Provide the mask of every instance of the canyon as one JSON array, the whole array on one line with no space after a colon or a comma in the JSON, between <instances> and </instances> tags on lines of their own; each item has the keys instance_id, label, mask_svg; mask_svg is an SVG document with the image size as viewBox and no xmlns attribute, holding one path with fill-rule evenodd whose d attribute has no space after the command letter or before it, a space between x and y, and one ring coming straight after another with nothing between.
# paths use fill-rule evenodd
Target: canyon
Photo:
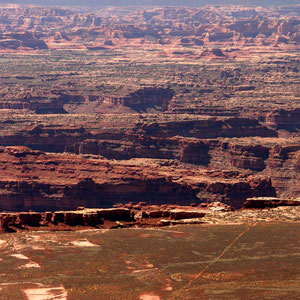
<instances>
[{"instance_id":1,"label":"canyon","mask_svg":"<svg viewBox=\"0 0 300 300\"><path fill-rule=\"evenodd\" d=\"M130 299L151 300L170 299L296 299L299 294L299 274L300 166L300 56L300 5L293 0L285 1L286 5L276 6L279 1L253 1L245 6L243 0L222 1L215 0L203 7L204 0L162 1L127 0L95 1L61 1L18 0L11 3L0 3L0 276L0 299Z\"/></svg>"},{"instance_id":2,"label":"canyon","mask_svg":"<svg viewBox=\"0 0 300 300\"><path fill-rule=\"evenodd\" d=\"M0 64L3 71L0 76L0 210L5 211L48 211L73 210L80 206L88 208L107 208L122 204L143 202L155 205L201 205L219 202L236 209L241 208L248 197L281 197L292 200L299 197L300 145L299 58L299 6L269 7L210 6L197 8L182 7L128 8L124 7L100 8L89 11L84 8L59 8L30 5L2 4L0 8Z\"/></svg>"}]
</instances>

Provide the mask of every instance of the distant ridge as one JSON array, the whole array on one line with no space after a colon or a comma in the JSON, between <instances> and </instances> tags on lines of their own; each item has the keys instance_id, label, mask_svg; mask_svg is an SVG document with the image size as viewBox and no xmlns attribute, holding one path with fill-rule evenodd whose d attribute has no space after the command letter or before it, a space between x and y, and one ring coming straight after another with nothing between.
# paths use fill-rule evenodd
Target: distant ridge
<instances>
[{"instance_id":1,"label":"distant ridge","mask_svg":"<svg viewBox=\"0 0 300 300\"><path fill-rule=\"evenodd\" d=\"M68 5L81 6L79 5L86 6L100 7L107 6L195 6L193 7L208 5L220 5L229 4L242 5L271 6L275 6L290 5L299 4L299 0L237 0L12 0L10 1L0 0L0 4L3 3L26 4L36 4L40 5L61 6Z\"/></svg>"}]
</instances>

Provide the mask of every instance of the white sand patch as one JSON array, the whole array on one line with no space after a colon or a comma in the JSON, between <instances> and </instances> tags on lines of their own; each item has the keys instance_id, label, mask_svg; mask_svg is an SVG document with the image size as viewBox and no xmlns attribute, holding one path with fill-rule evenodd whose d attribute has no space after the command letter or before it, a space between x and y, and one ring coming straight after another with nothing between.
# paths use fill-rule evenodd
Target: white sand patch
<instances>
[{"instance_id":1,"label":"white sand patch","mask_svg":"<svg viewBox=\"0 0 300 300\"><path fill-rule=\"evenodd\" d=\"M14 244L13 248L15 251L19 251L24 249L28 247L29 246L18 244Z\"/></svg>"},{"instance_id":2,"label":"white sand patch","mask_svg":"<svg viewBox=\"0 0 300 300\"><path fill-rule=\"evenodd\" d=\"M145 269L137 270L132 271L132 273L136 273L147 272L155 270L157 270L157 268L153 268L149 269Z\"/></svg>"},{"instance_id":3,"label":"white sand patch","mask_svg":"<svg viewBox=\"0 0 300 300\"><path fill-rule=\"evenodd\" d=\"M45 247L37 246L32 246L32 250L46 250L46 248Z\"/></svg>"},{"instance_id":4,"label":"white sand patch","mask_svg":"<svg viewBox=\"0 0 300 300\"><path fill-rule=\"evenodd\" d=\"M29 260L30 259L26 256L22 254L13 254L9 256L15 257L19 259L25 260Z\"/></svg>"},{"instance_id":5,"label":"white sand patch","mask_svg":"<svg viewBox=\"0 0 300 300\"><path fill-rule=\"evenodd\" d=\"M172 285L172 280L168 278L166 278L167 283L166 283L165 287L165 291L172 291L173 290Z\"/></svg>"},{"instance_id":6,"label":"white sand patch","mask_svg":"<svg viewBox=\"0 0 300 300\"><path fill-rule=\"evenodd\" d=\"M36 241L42 240L43 237L39 235L30 235L30 238Z\"/></svg>"},{"instance_id":7,"label":"white sand patch","mask_svg":"<svg viewBox=\"0 0 300 300\"><path fill-rule=\"evenodd\" d=\"M139 300L158 300L162 299L158 296L151 293L152 294L143 294L139 296Z\"/></svg>"},{"instance_id":8,"label":"white sand patch","mask_svg":"<svg viewBox=\"0 0 300 300\"><path fill-rule=\"evenodd\" d=\"M147 266L145 267L152 268L155 266L153 264L149 263L145 265Z\"/></svg>"},{"instance_id":9,"label":"white sand patch","mask_svg":"<svg viewBox=\"0 0 300 300\"><path fill-rule=\"evenodd\" d=\"M8 243L4 240L0 240L0 248L4 248L6 245Z\"/></svg>"},{"instance_id":10,"label":"white sand patch","mask_svg":"<svg viewBox=\"0 0 300 300\"><path fill-rule=\"evenodd\" d=\"M145 260L146 264L145 266L149 268L153 268L155 266L147 260Z\"/></svg>"},{"instance_id":11,"label":"white sand patch","mask_svg":"<svg viewBox=\"0 0 300 300\"><path fill-rule=\"evenodd\" d=\"M67 300L67 293L64 287L60 286L58 287L43 288L27 289L23 291L25 295L28 300Z\"/></svg>"},{"instance_id":12,"label":"white sand patch","mask_svg":"<svg viewBox=\"0 0 300 300\"><path fill-rule=\"evenodd\" d=\"M30 262L26 264L19 267L17 268L19 269L34 268L41 268L41 266L37 263L34 262Z\"/></svg>"},{"instance_id":13,"label":"white sand patch","mask_svg":"<svg viewBox=\"0 0 300 300\"><path fill-rule=\"evenodd\" d=\"M79 241L74 241L71 243L75 246L80 247L98 247L98 245L92 243L87 240L81 240Z\"/></svg>"}]
</instances>

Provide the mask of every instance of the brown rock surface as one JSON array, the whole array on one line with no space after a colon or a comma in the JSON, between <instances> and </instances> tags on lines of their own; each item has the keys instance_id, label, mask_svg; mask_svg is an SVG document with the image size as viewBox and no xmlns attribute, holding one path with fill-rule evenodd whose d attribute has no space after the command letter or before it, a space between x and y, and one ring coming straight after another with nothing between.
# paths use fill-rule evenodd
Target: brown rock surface
<instances>
[{"instance_id":1,"label":"brown rock surface","mask_svg":"<svg viewBox=\"0 0 300 300\"><path fill-rule=\"evenodd\" d=\"M184 219L201 218L205 216L205 214L204 212L194 211L189 211L177 209L178 210L171 210L170 213L170 218L175 220Z\"/></svg>"},{"instance_id":2,"label":"brown rock surface","mask_svg":"<svg viewBox=\"0 0 300 300\"><path fill-rule=\"evenodd\" d=\"M167 203L208 202L215 198L237 206L241 206L245 198L256 195L261 196L272 196L275 192L268 178L248 178L244 175L223 176L227 173L209 171L171 164L167 165L162 161L141 160L123 161L112 161L84 158L80 156L68 154L37 154L17 157L4 151L0 155L0 167L2 176L0 182L1 189L6 192L0 195L0 206L2 210L46 210L73 209L79 206L92 207L110 207L116 203L131 201L137 203L141 201L160 204ZM63 218L56 213L53 217L56 221ZM215 186L222 186L221 190Z\"/></svg>"},{"instance_id":3,"label":"brown rock surface","mask_svg":"<svg viewBox=\"0 0 300 300\"><path fill-rule=\"evenodd\" d=\"M244 206L244 208L248 208L246 209L253 208L259 209L266 208L272 208L280 206L299 206L300 204L300 199L287 199L267 197L259 197L257 198L249 198L245 201Z\"/></svg>"},{"instance_id":4,"label":"brown rock surface","mask_svg":"<svg viewBox=\"0 0 300 300\"><path fill-rule=\"evenodd\" d=\"M0 4L0 13L0 143L0 209L7 211L51 210L38 222L39 217L35 213L18 216L19 227L53 222L63 226L94 226L106 221L113 226L123 226L119 220L123 218L128 222L132 215L124 207L139 213L149 224L157 218L168 218L170 208L163 210L153 207L147 211L148 204L204 205L215 211L226 211L226 206L209 206L209 203L226 203L238 209L248 197L278 196L286 199L299 197L300 163L299 116L299 6L265 8L229 6L193 8L163 7L130 9L113 7L85 12L87 9L72 9L6 4ZM113 211L98 212L85 210L84 214L66 210L78 207L116 207ZM1 224L5 231L12 219L6 215Z\"/></svg>"}]
</instances>

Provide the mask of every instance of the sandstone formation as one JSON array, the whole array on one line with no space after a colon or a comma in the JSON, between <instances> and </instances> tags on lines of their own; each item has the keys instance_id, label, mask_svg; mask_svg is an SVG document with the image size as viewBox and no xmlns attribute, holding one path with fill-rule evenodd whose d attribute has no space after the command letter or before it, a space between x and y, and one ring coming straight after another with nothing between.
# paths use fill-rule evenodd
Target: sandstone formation
<instances>
[{"instance_id":1,"label":"sandstone formation","mask_svg":"<svg viewBox=\"0 0 300 300\"><path fill-rule=\"evenodd\" d=\"M263 44L299 44L299 36L298 32L299 20L297 12L297 6L291 7L291 12L287 13L279 8L242 8L238 6L224 7L180 8L172 7L136 10L132 12L121 8L99 10L94 13L82 13L62 8L50 8L34 6L10 5L3 4L0 10L0 30L4 32L13 31L19 36L16 40L10 36L3 36L0 45L5 48L12 48L27 47L45 49L46 45L43 40L48 41L51 47L58 47L66 43L72 44L72 40L80 39L86 42L101 43L106 46L118 45L117 40L132 40L141 39L145 42L167 44L166 40L175 41L179 37L182 45L200 45L204 44L217 45L221 43L244 45L256 43ZM22 34L28 35L35 34L42 38L42 40L30 38L19 38ZM212 50L213 55L224 56L220 50ZM91 43L90 48L95 48ZM103 39L98 37L103 35Z\"/></svg>"},{"instance_id":2,"label":"sandstone formation","mask_svg":"<svg viewBox=\"0 0 300 300\"><path fill-rule=\"evenodd\" d=\"M170 223L180 220L187 223L189 219L194 219L189 222L194 222L205 216L203 209L195 208L192 210L184 209L184 207L176 210L166 207L162 210L160 206L156 206L154 211L151 206L147 206L140 214L136 209L119 208L99 209L89 209L81 207L73 211L66 211L44 212L39 213L35 212L3 213L0 214L0 231L5 232L12 230L32 230L40 228L52 230L65 230L63 229L76 230L80 226L84 226L102 228L117 228L137 226L166 226L166 221Z\"/></svg>"},{"instance_id":3,"label":"sandstone formation","mask_svg":"<svg viewBox=\"0 0 300 300\"><path fill-rule=\"evenodd\" d=\"M248 209L251 208L259 209L264 208L269 208L281 206L299 206L300 204L300 200L295 199L291 199L271 198L273 197L267 198L263 197L260 197L256 198L248 198L245 202L243 207Z\"/></svg>"},{"instance_id":4,"label":"sandstone formation","mask_svg":"<svg viewBox=\"0 0 300 300\"><path fill-rule=\"evenodd\" d=\"M239 172L270 177L278 195L294 197L299 193L299 185L295 184L299 178L299 139L277 138L277 131L263 126L254 120L233 118L198 118L192 121L182 120L177 116L177 121L161 122L148 122L147 119L142 119L144 123L136 122L134 117L132 123L127 119L123 126L118 120L102 119L98 123L92 122L91 127L75 126L70 127L41 125L28 127L28 129L14 133L10 131L12 128L10 123L2 123L6 129L0 140L2 145L7 147L2 149L3 154L11 158L44 156L41 151L64 153L65 158L73 153L96 159L116 159L120 160L137 159L158 159L167 160L164 166L172 165L172 160L182 163L190 164L187 168L195 168L195 165L222 174L225 166L227 170L232 170L232 178L238 176ZM47 165L53 164L54 172L58 163L55 159ZM20 145L26 145L36 150L34 151Z\"/></svg>"},{"instance_id":5,"label":"sandstone formation","mask_svg":"<svg viewBox=\"0 0 300 300\"><path fill-rule=\"evenodd\" d=\"M159 204L170 203L179 204L208 202L218 200L229 204L235 207L240 207L245 199L254 196L272 196L276 194L269 178L248 176L245 174L213 172L176 164L168 166L162 161L147 161L143 164L143 160L117 162L90 158L90 159L75 155L60 155L31 152L26 147L22 154L20 148L7 147L0 155L2 159L0 165L2 177L0 184L1 188L0 204L1 210L12 211L24 211L32 209L40 211L49 210L73 209L78 206L93 207L111 207L117 203L137 202L144 201L148 203Z\"/></svg>"},{"instance_id":6,"label":"sandstone formation","mask_svg":"<svg viewBox=\"0 0 300 300\"><path fill-rule=\"evenodd\" d=\"M5 33L0 34L0 48L17 49L22 48L43 49L48 49L47 45L44 41L39 39L35 37L33 33L29 32L15 32L9 33L5 32Z\"/></svg>"},{"instance_id":7,"label":"sandstone formation","mask_svg":"<svg viewBox=\"0 0 300 300\"><path fill-rule=\"evenodd\" d=\"M267 115L266 118L266 122L278 130L282 129L290 131L298 131L296 130L300 128L300 111L299 107L294 109L286 110L281 109L273 112Z\"/></svg>"},{"instance_id":8,"label":"sandstone formation","mask_svg":"<svg viewBox=\"0 0 300 300\"><path fill-rule=\"evenodd\" d=\"M173 90L161 88L149 87L148 88L144 88L133 92L126 96L122 97L115 97L111 96L110 98L104 99L104 103L109 103L113 105L122 105L131 107L134 110L140 112L146 111L150 108L160 107L162 111L168 110L168 105L174 94Z\"/></svg>"},{"instance_id":9,"label":"sandstone formation","mask_svg":"<svg viewBox=\"0 0 300 300\"><path fill-rule=\"evenodd\" d=\"M177 210L171 210L170 213L170 218L176 220L181 219L185 219L200 218L204 217L205 213L197 211L193 211Z\"/></svg>"},{"instance_id":10,"label":"sandstone formation","mask_svg":"<svg viewBox=\"0 0 300 300\"><path fill-rule=\"evenodd\" d=\"M7 212L1 218L1 228L6 231L12 223L21 228L45 226L96 226L106 224L122 227L123 217L128 223L137 218L150 222L160 218L162 224L176 224L187 218L197 223L202 213L187 209L180 213L178 205L207 208L219 212L242 207L247 198L276 197L289 201L299 197L300 164L299 45L299 6L275 7L206 6L201 8L175 7L138 8L134 9L110 7L88 11L84 8L59 8L28 5L1 4L0 9L0 142L0 210ZM277 206L277 200L266 202L248 200L245 205ZM177 205L172 208L155 207L144 209L150 205L165 205ZM96 209L91 212L86 209L73 211L79 206ZM222 204L209 207L210 203Z\"/></svg>"}]
</instances>

